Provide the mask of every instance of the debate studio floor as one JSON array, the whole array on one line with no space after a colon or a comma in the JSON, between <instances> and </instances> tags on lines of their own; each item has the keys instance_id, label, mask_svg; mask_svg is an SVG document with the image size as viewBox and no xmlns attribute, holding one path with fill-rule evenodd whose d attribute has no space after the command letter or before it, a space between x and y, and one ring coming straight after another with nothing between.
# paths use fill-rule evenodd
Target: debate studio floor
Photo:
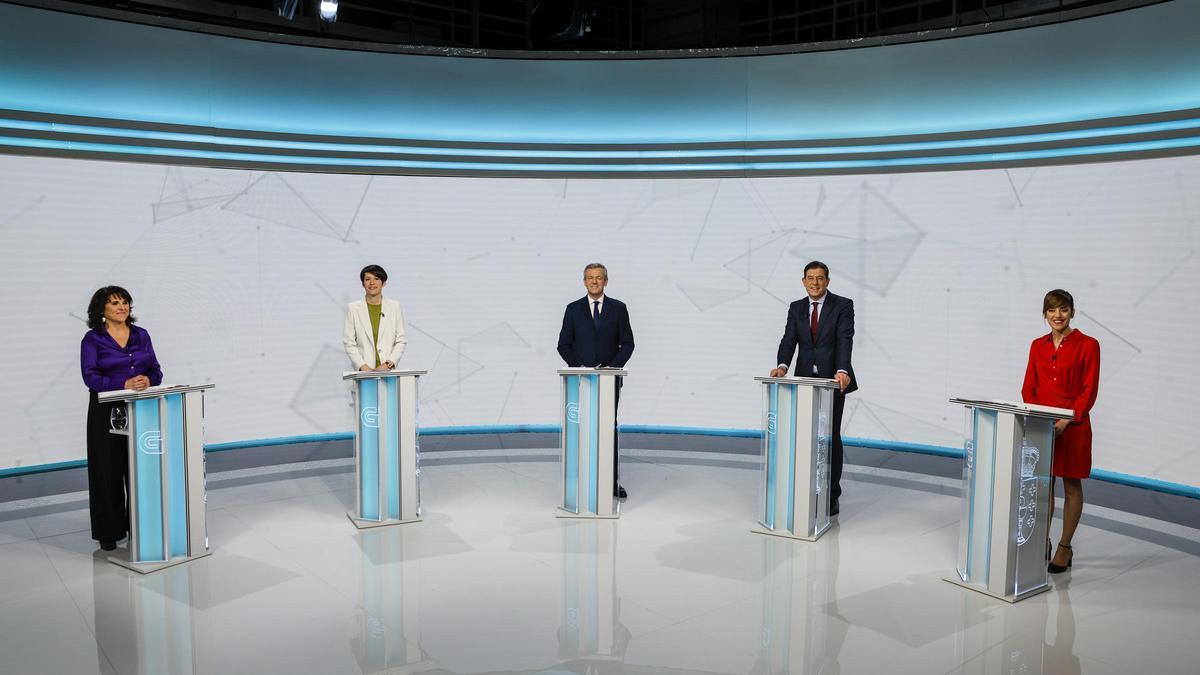
<instances>
[{"instance_id":1,"label":"debate studio floor","mask_svg":"<svg viewBox=\"0 0 1200 675\"><path fill-rule=\"evenodd\" d=\"M775 673L1160 674L1200 672L1200 529L1090 504L1075 542L1077 563L1069 573L1055 577L1051 591L1011 605L943 581L953 571L960 509L958 479L879 466L847 465L841 517L816 544L752 534L759 466L754 454L657 448L628 450L622 477L631 494L618 522L556 519L558 452L552 447L498 449L518 438L489 447L425 452L422 461L423 523L358 531L344 515L355 498L352 460L345 456L223 470L210 458L208 513L212 556L143 577L108 562L89 537L86 491L0 501L0 674L171 673Z\"/></svg>"}]
</instances>

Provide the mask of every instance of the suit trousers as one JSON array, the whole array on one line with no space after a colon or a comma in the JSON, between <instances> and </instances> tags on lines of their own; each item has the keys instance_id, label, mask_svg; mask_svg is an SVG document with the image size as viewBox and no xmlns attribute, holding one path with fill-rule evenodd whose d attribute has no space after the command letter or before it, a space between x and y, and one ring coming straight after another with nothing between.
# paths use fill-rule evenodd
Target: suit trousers
<instances>
[{"instance_id":1,"label":"suit trousers","mask_svg":"<svg viewBox=\"0 0 1200 675\"><path fill-rule=\"evenodd\" d=\"M840 391L834 391L832 422L832 445L830 461L830 489L831 505L837 504L842 491L840 484L843 467L843 444L841 436L842 420L845 401L845 394Z\"/></svg>"},{"instance_id":2,"label":"suit trousers","mask_svg":"<svg viewBox=\"0 0 1200 675\"><path fill-rule=\"evenodd\" d=\"M87 448L87 466L90 518L92 539L99 541L118 541L127 535L129 527L127 488L128 482L128 441L126 436L110 433L110 415L114 404L98 402L96 392L90 392L86 430Z\"/></svg>"},{"instance_id":3,"label":"suit trousers","mask_svg":"<svg viewBox=\"0 0 1200 675\"><path fill-rule=\"evenodd\" d=\"M613 463L614 463L613 474L613 487L615 492L619 483L619 436L618 429L619 427L617 411L619 410L619 401L621 389L623 385L623 378L617 376L616 381L614 408Z\"/></svg>"}]
</instances>

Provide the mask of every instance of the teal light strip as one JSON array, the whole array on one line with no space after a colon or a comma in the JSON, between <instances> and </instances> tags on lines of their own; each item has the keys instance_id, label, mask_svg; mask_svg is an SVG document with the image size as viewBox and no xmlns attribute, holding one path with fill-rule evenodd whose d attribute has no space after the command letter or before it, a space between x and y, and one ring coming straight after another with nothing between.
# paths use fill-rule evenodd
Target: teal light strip
<instances>
[{"instance_id":1,"label":"teal light strip","mask_svg":"<svg viewBox=\"0 0 1200 675\"><path fill-rule=\"evenodd\" d=\"M763 157L919 151L986 147L1090 139L1100 139L1132 134L1157 133L1200 128L1200 118L1187 119L1041 133L1032 133L934 141L796 147L683 149L673 150L556 150L445 147L434 145L381 144L283 140L238 136L236 130L231 130L231 135L177 132L0 118L0 128L58 133L84 134L101 137L211 144L217 146L251 146L263 148L392 154L509 158L647 159L668 158ZM747 142L751 146L763 142Z\"/></svg>"},{"instance_id":2,"label":"teal light strip","mask_svg":"<svg viewBox=\"0 0 1200 675\"><path fill-rule=\"evenodd\" d=\"M0 146L46 149L83 153L104 153L259 164L281 164L299 166L351 167L389 169L525 173L561 173L580 172L617 175L662 172L688 172L698 174L721 172L763 172L852 170L1026 161L1167 150L1200 147L1200 136L1064 148L942 156L784 162L734 162L695 164L683 163L661 164L519 164L496 162L443 161L296 156L179 148L162 148L103 143L0 137Z\"/></svg>"},{"instance_id":3,"label":"teal light strip","mask_svg":"<svg viewBox=\"0 0 1200 675\"><path fill-rule=\"evenodd\" d=\"M510 424L506 425L478 425L435 427L421 427L420 437L527 433L560 433L559 424ZM1096 480L1191 498L1200 499L1200 487L1099 469L1094 469L1090 477ZM619 426L619 433L705 436L762 439L761 431L756 429L718 428L654 425L625 424ZM326 433L258 439L209 444L205 446L205 452L213 452L304 443L353 440L353 432ZM962 458L964 451L960 448L855 437L843 437L843 444L847 446L930 455L951 458ZM61 462L0 469L0 478L32 475L86 467L86 460L71 460Z\"/></svg>"}]
</instances>

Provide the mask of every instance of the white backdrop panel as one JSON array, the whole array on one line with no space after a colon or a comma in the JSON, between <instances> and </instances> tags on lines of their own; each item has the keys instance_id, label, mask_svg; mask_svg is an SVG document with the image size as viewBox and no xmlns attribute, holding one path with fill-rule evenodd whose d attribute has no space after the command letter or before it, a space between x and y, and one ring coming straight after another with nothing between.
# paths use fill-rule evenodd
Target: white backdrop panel
<instances>
[{"instance_id":1,"label":"white backdrop panel","mask_svg":"<svg viewBox=\"0 0 1200 675\"><path fill-rule=\"evenodd\" d=\"M340 335L345 304L361 295L356 272L366 263L381 263L391 274L385 293L403 304L411 343L400 367L430 369L420 401L423 425L553 423L557 418L556 339L564 304L582 295L581 267L594 259L610 266L610 294L629 304L637 345L621 406L624 423L752 428L758 424L760 399L753 378L770 370L789 302L801 294L802 264L815 257L831 265L831 290L856 301L855 366L863 389L847 402L846 435L958 446L962 412L945 402L951 395L1018 398L1029 341L1046 330L1039 313L1042 293L1057 286L1076 294L1077 326L1101 340L1102 387L1095 413L1096 467L1194 485L1200 484L1200 458L1190 426L1200 362L1189 345L1200 327L1196 293L1200 276L1194 245L1200 208L1200 157L1045 168L874 176L700 180L530 180L287 174L0 156L0 221L5 296L11 313L3 360L0 418L9 438L0 450L0 468L82 458L86 393L79 376L78 349L87 301L94 288L115 282L131 290L140 323L151 331L168 382L216 382L207 406L209 442L349 430Z\"/></svg>"}]
</instances>

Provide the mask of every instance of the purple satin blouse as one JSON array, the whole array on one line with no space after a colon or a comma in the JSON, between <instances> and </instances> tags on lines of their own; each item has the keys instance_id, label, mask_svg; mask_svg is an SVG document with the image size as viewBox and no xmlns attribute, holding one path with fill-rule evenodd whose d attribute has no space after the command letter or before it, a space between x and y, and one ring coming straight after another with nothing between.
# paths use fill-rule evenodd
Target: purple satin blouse
<instances>
[{"instance_id":1,"label":"purple satin blouse","mask_svg":"<svg viewBox=\"0 0 1200 675\"><path fill-rule=\"evenodd\" d=\"M90 391L97 392L120 390L125 388L124 384L128 379L138 375L147 375L152 386L161 384L163 377L161 369L154 352L149 333L141 327L135 325L131 327L129 339L125 347L120 347L104 328L89 330L82 339L80 360L83 381Z\"/></svg>"}]
</instances>

